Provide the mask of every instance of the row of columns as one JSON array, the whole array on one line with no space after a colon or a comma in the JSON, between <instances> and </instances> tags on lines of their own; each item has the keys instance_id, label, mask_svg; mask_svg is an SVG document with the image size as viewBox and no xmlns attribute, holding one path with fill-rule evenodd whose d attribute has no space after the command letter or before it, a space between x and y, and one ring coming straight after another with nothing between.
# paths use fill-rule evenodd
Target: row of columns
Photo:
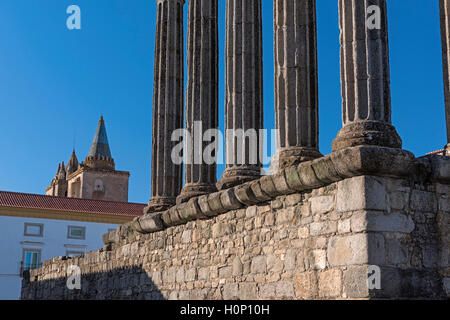
<instances>
[{"instance_id":1,"label":"row of columns","mask_svg":"<svg viewBox=\"0 0 450 320\"><path fill-rule=\"evenodd\" d=\"M255 151L259 154L262 145L252 146L246 141L226 140L226 159L236 159L237 145L242 143L244 164L228 163L221 180L216 183L216 164L197 164L193 158L202 154L205 144L188 144L190 161L185 166L185 186L182 190L182 167L171 162L171 153L177 142L171 142L171 132L183 127L183 10L184 0L157 0L158 7L155 58L152 175L152 196L147 213L162 211L177 203L182 203L193 197L232 187L261 177L261 163L250 161ZM387 15L386 0L339 0L339 21L340 25L342 106L343 126L333 143L333 152L353 146L372 145L401 149L402 142L391 122L391 109ZM276 127L279 131L279 150L277 156L280 168L321 157L318 145L318 89L316 0L274 0L275 99L275 111ZM225 130L263 129L262 19L261 0L227 0L226 14L225 83ZM189 0L187 55L188 75L185 110L185 127L192 136L203 135L208 129L218 129L218 0ZM444 72L448 142L450 138L449 43L450 39L449 6L450 0L440 0L444 64ZM366 27L368 8L374 5L380 8L380 29ZM195 125L200 120L202 127Z\"/></svg>"}]
</instances>

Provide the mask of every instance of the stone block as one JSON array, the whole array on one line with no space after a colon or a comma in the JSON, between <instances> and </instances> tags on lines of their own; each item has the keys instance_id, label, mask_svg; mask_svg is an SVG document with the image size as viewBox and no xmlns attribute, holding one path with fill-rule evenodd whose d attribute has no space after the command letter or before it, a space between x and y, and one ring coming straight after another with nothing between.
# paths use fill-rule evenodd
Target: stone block
<instances>
[{"instance_id":1,"label":"stone block","mask_svg":"<svg viewBox=\"0 0 450 320\"><path fill-rule=\"evenodd\" d=\"M203 215L208 216L210 215L212 210L211 209L209 206L208 201L208 195L203 195L197 198L199 203L198 204Z\"/></svg>"},{"instance_id":2,"label":"stone block","mask_svg":"<svg viewBox=\"0 0 450 320\"><path fill-rule=\"evenodd\" d=\"M231 283L229 284L225 284L223 287L223 296L224 300L234 300L239 299L239 285L236 283Z\"/></svg>"},{"instance_id":3,"label":"stone block","mask_svg":"<svg viewBox=\"0 0 450 320\"><path fill-rule=\"evenodd\" d=\"M191 242L192 234L192 230L185 230L185 232L184 230L182 234L182 238L181 240L183 244L187 244Z\"/></svg>"},{"instance_id":4,"label":"stone block","mask_svg":"<svg viewBox=\"0 0 450 320\"><path fill-rule=\"evenodd\" d=\"M281 170L276 173L277 174L272 175L272 180L274 185L277 192L284 195L293 193L296 191L289 187L287 183L285 174L285 170Z\"/></svg>"},{"instance_id":5,"label":"stone block","mask_svg":"<svg viewBox=\"0 0 450 320\"><path fill-rule=\"evenodd\" d=\"M260 202L265 202L273 199L272 198L272 197L264 192L262 188L260 180L254 180L256 181L252 181L250 184L251 189L256 199Z\"/></svg>"},{"instance_id":6,"label":"stone block","mask_svg":"<svg viewBox=\"0 0 450 320\"><path fill-rule=\"evenodd\" d=\"M386 241L387 263L392 265L405 264L408 262L408 247L406 244L402 244L400 240L398 239L387 239Z\"/></svg>"},{"instance_id":7,"label":"stone block","mask_svg":"<svg viewBox=\"0 0 450 320\"><path fill-rule=\"evenodd\" d=\"M342 178L339 174L332 160L330 155L315 160L310 163L318 180L324 183L329 183L336 182L342 180Z\"/></svg>"},{"instance_id":8,"label":"stone block","mask_svg":"<svg viewBox=\"0 0 450 320\"><path fill-rule=\"evenodd\" d=\"M353 232L371 231L378 232L388 232L411 233L415 229L415 225L413 220L411 217L398 212L386 213L381 212L377 211L370 211L366 212L360 212L354 213L351 219L351 228Z\"/></svg>"},{"instance_id":9,"label":"stone block","mask_svg":"<svg viewBox=\"0 0 450 320\"><path fill-rule=\"evenodd\" d=\"M323 270L326 268L327 256L326 250L313 250L312 252L314 264L313 266L315 270Z\"/></svg>"},{"instance_id":10,"label":"stone block","mask_svg":"<svg viewBox=\"0 0 450 320\"><path fill-rule=\"evenodd\" d=\"M297 168L296 166L292 166L287 168L286 167L285 172L286 182L290 189L298 191L302 191L307 189L307 186L304 185L300 179L300 178L297 172Z\"/></svg>"},{"instance_id":11,"label":"stone block","mask_svg":"<svg viewBox=\"0 0 450 320\"><path fill-rule=\"evenodd\" d=\"M372 210L389 211L386 188L382 179L369 176L361 176L348 179L338 182L338 187L336 203L337 211L342 212L365 210Z\"/></svg>"},{"instance_id":12,"label":"stone block","mask_svg":"<svg viewBox=\"0 0 450 320\"><path fill-rule=\"evenodd\" d=\"M238 201L244 205L250 206L253 205L258 204L260 201L257 199L252 190L250 183L245 183L234 188L234 193Z\"/></svg>"},{"instance_id":13,"label":"stone block","mask_svg":"<svg viewBox=\"0 0 450 320\"><path fill-rule=\"evenodd\" d=\"M208 195L208 199L207 202L210 209L210 212L206 213L205 214L210 217L216 216L223 213L227 212L227 210L223 205L221 199L221 192L217 192Z\"/></svg>"},{"instance_id":14,"label":"stone block","mask_svg":"<svg viewBox=\"0 0 450 320\"><path fill-rule=\"evenodd\" d=\"M367 266L354 266L349 268L343 272L343 291L344 295L348 298L358 299L365 298L369 298L368 277L368 270Z\"/></svg>"},{"instance_id":15,"label":"stone block","mask_svg":"<svg viewBox=\"0 0 450 320\"><path fill-rule=\"evenodd\" d=\"M212 226L212 234L213 238L217 238L222 237L231 233L231 226L225 223L218 222Z\"/></svg>"},{"instance_id":16,"label":"stone block","mask_svg":"<svg viewBox=\"0 0 450 320\"><path fill-rule=\"evenodd\" d=\"M407 209L409 204L409 193L400 191L394 191L389 193L389 204L392 210L399 210L399 211Z\"/></svg>"},{"instance_id":17,"label":"stone block","mask_svg":"<svg viewBox=\"0 0 450 320\"><path fill-rule=\"evenodd\" d=\"M259 298L268 299L274 299L276 296L276 284L270 283L268 284L264 284L260 285L259 294Z\"/></svg>"},{"instance_id":18,"label":"stone block","mask_svg":"<svg viewBox=\"0 0 450 320\"><path fill-rule=\"evenodd\" d=\"M328 261L331 266L347 266L361 264L369 264L369 253L368 234L355 234L357 235L341 236L333 237L329 240L327 250L327 255ZM381 254L384 255L384 244L382 249L383 249Z\"/></svg>"},{"instance_id":19,"label":"stone block","mask_svg":"<svg viewBox=\"0 0 450 320\"><path fill-rule=\"evenodd\" d=\"M233 261L232 268L232 275L235 276L241 276L243 273L243 265L240 258L239 257L235 257Z\"/></svg>"},{"instance_id":20,"label":"stone block","mask_svg":"<svg viewBox=\"0 0 450 320\"><path fill-rule=\"evenodd\" d=\"M136 221L139 225L139 227L142 231L144 233L151 233L163 230L164 226L161 213L156 214L146 215L145 215L141 217Z\"/></svg>"},{"instance_id":21,"label":"stone block","mask_svg":"<svg viewBox=\"0 0 450 320\"><path fill-rule=\"evenodd\" d=\"M251 264L251 270L252 274L265 274L267 269L267 260L265 256L258 256L254 258L253 257Z\"/></svg>"},{"instance_id":22,"label":"stone block","mask_svg":"<svg viewBox=\"0 0 450 320\"><path fill-rule=\"evenodd\" d=\"M411 210L415 211L426 212L436 212L437 210L437 203L435 194L428 192L417 190L413 190L411 196L410 202L410 206Z\"/></svg>"},{"instance_id":23,"label":"stone block","mask_svg":"<svg viewBox=\"0 0 450 320\"><path fill-rule=\"evenodd\" d=\"M298 165L297 170L298 175L303 186L305 186L305 189L312 189L320 187L325 185L325 183L319 180L315 174L310 162L303 162Z\"/></svg>"},{"instance_id":24,"label":"stone block","mask_svg":"<svg viewBox=\"0 0 450 320\"><path fill-rule=\"evenodd\" d=\"M322 222L317 222L311 223L310 228L310 235L313 236L317 236L335 233L337 232L337 222L335 221L324 221Z\"/></svg>"},{"instance_id":25,"label":"stone block","mask_svg":"<svg viewBox=\"0 0 450 320\"><path fill-rule=\"evenodd\" d=\"M276 294L277 298L290 298L294 297L295 293L294 292L294 286L292 282L290 281L281 281L277 283L276 284Z\"/></svg>"},{"instance_id":26,"label":"stone block","mask_svg":"<svg viewBox=\"0 0 450 320\"><path fill-rule=\"evenodd\" d=\"M274 198L283 194L284 193L279 192L275 186L274 182L273 181L273 176L271 175L267 175L269 176L264 176L259 180L260 182L261 188L264 193L273 198Z\"/></svg>"},{"instance_id":27,"label":"stone block","mask_svg":"<svg viewBox=\"0 0 450 320\"><path fill-rule=\"evenodd\" d=\"M342 220L338 221L338 233L341 234L349 233L351 230L351 219L344 219L346 220Z\"/></svg>"},{"instance_id":28,"label":"stone block","mask_svg":"<svg viewBox=\"0 0 450 320\"><path fill-rule=\"evenodd\" d=\"M312 299L318 295L317 281L316 277L315 272L307 272L303 273L295 274L294 278L296 297L297 298L305 300L309 300Z\"/></svg>"},{"instance_id":29,"label":"stone block","mask_svg":"<svg viewBox=\"0 0 450 320\"><path fill-rule=\"evenodd\" d=\"M239 286L239 299L242 300L256 300L257 296L257 284L255 283L240 283Z\"/></svg>"},{"instance_id":30,"label":"stone block","mask_svg":"<svg viewBox=\"0 0 450 320\"><path fill-rule=\"evenodd\" d=\"M335 196L331 195L330 196L326 196L314 197L310 199L311 203L311 209L313 214L324 214L330 212L334 210L334 197Z\"/></svg>"},{"instance_id":31,"label":"stone block","mask_svg":"<svg viewBox=\"0 0 450 320\"><path fill-rule=\"evenodd\" d=\"M220 199L223 206L227 211L236 210L240 209L244 207L241 202L238 201L235 194L233 189L226 189L228 190L221 191L220 194Z\"/></svg>"},{"instance_id":32,"label":"stone block","mask_svg":"<svg viewBox=\"0 0 450 320\"><path fill-rule=\"evenodd\" d=\"M318 280L319 296L323 298L337 298L341 296L342 282L342 274L341 270L336 269L332 269L319 273Z\"/></svg>"}]
</instances>

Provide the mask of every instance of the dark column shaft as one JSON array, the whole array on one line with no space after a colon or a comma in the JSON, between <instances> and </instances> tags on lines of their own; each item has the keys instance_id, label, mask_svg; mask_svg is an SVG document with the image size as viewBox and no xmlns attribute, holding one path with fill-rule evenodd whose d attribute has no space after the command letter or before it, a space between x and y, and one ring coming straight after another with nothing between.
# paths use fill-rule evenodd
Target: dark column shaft
<instances>
[{"instance_id":1,"label":"dark column shaft","mask_svg":"<svg viewBox=\"0 0 450 320\"><path fill-rule=\"evenodd\" d=\"M318 146L318 136L319 132L318 119L318 79L317 46L316 15L316 0L274 0L274 37L275 59L275 97L276 127L279 131L279 167L284 168L305 161L311 160L321 156Z\"/></svg>"},{"instance_id":2,"label":"dark column shaft","mask_svg":"<svg viewBox=\"0 0 450 320\"><path fill-rule=\"evenodd\" d=\"M213 142L203 142L203 135L208 129L218 129L218 0L189 0L188 42L187 46L188 82L186 92L186 127L193 141L188 146L187 154L188 162L185 166L185 185L177 202L184 202L195 196L211 193L217 190L215 186L216 182L216 163L210 164L203 156L206 147Z\"/></svg>"},{"instance_id":3,"label":"dark column shaft","mask_svg":"<svg viewBox=\"0 0 450 320\"><path fill-rule=\"evenodd\" d=\"M151 212L163 211L176 203L176 198L180 193L182 185L182 166L174 163L171 157L172 150L178 143L170 141L174 130L183 128L183 97L184 81L183 10L184 0L157 0L158 10L155 51L154 84L153 117L152 154L151 183L152 197L146 211Z\"/></svg>"},{"instance_id":4,"label":"dark column shaft","mask_svg":"<svg viewBox=\"0 0 450 320\"><path fill-rule=\"evenodd\" d=\"M374 145L397 148L401 148L402 142L395 129L391 124L391 107L389 61L388 30L386 0L339 0L340 25L341 33L341 79L343 106L342 105L344 127L333 144L333 151L360 145ZM380 28L370 28L365 22L374 13L368 14L368 8L375 5L380 13L378 17Z\"/></svg>"},{"instance_id":5,"label":"dark column shaft","mask_svg":"<svg viewBox=\"0 0 450 320\"><path fill-rule=\"evenodd\" d=\"M262 90L263 86L262 69L262 31L261 0L228 0L226 11L226 42L225 57L226 69L225 124L227 168L223 175L222 179L217 185L219 189L226 189L260 177L261 170L260 155L261 149L259 131L263 126L263 101Z\"/></svg>"}]
</instances>

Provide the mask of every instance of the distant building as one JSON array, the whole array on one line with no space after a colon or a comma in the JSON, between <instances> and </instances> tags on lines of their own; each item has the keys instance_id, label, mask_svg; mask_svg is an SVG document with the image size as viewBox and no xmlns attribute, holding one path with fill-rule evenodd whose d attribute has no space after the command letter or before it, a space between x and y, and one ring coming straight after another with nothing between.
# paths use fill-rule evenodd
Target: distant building
<instances>
[{"instance_id":1,"label":"distant building","mask_svg":"<svg viewBox=\"0 0 450 320\"><path fill-rule=\"evenodd\" d=\"M124 202L128 202L128 186L130 173L125 171L119 171L115 170L115 163L112 157L108 141L104 119L102 115L97 130L88 155L83 163L79 163L74 150L66 167L63 161L58 167L56 174L51 183L46 189L46 194L52 196L76 198Z\"/></svg>"},{"instance_id":2,"label":"distant building","mask_svg":"<svg viewBox=\"0 0 450 320\"><path fill-rule=\"evenodd\" d=\"M21 291L21 276L23 271L39 267L42 261L61 256L71 256L80 255L93 250L97 250L103 246L101 236L122 224L130 221L136 217L143 214L145 204L138 204L119 202L103 201L7 192L0 192L0 299L18 299ZM80 179L85 179L85 172L82 166L73 177L81 176Z\"/></svg>"}]
</instances>

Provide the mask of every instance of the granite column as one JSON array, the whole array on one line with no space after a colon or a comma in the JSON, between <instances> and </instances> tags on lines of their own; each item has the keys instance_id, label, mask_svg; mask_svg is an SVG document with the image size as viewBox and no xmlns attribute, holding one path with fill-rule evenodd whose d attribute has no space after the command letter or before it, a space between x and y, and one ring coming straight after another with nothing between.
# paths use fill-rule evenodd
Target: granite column
<instances>
[{"instance_id":1,"label":"granite column","mask_svg":"<svg viewBox=\"0 0 450 320\"><path fill-rule=\"evenodd\" d=\"M214 140L217 136L206 137L208 130L218 128L218 68L219 64L218 57L218 0L192 0L188 1L189 9L187 54L188 76L186 95L186 104L185 109L186 119L185 124L189 137L186 150L185 179L185 186L177 199L178 203L186 202L193 197L217 191L216 186L216 162L217 150L208 155L205 151L209 145L219 142Z\"/></svg>"},{"instance_id":2,"label":"granite column","mask_svg":"<svg viewBox=\"0 0 450 320\"><path fill-rule=\"evenodd\" d=\"M259 178L261 174L261 165L260 156L262 149L260 135L260 130L263 126L263 101L262 46L262 21L261 0L227 0L226 15L226 37L225 60L226 67L225 96L225 109L226 169L221 180L217 185L218 189L226 189Z\"/></svg>"},{"instance_id":3,"label":"granite column","mask_svg":"<svg viewBox=\"0 0 450 320\"><path fill-rule=\"evenodd\" d=\"M333 142L333 151L360 145L372 145L395 148L402 148L402 142L395 129L391 124L391 105L389 59L388 30L386 0L339 0L339 13L341 36L341 73L343 128Z\"/></svg>"},{"instance_id":4,"label":"granite column","mask_svg":"<svg viewBox=\"0 0 450 320\"><path fill-rule=\"evenodd\" d=\"M276 127L278 134L278 152L277 156L280 169L297 164L303 161L308 161L322 156L318 146L319 125L318 120L318 74L317 49L316 4L316 0L274 0L274 46L275 68L275 105Z\"/></svg>"},{"instance_id":5,"label":"granite column","mask_svg":"<svg viewBox=\"0 0 450 320\"><path fill-rule=\"evenodd\" d=\"M172 134L175 130L183 128L184 64L183 25L183 12L184 0L157 0L157 21L155 51L153 113L151 184L152 197L145 211L149 213L163 211L176 204L176 198L180 193L182 185L182 165L172 160L172 151L179 142L172 141Z\"/></svg>"}]
</instances>

